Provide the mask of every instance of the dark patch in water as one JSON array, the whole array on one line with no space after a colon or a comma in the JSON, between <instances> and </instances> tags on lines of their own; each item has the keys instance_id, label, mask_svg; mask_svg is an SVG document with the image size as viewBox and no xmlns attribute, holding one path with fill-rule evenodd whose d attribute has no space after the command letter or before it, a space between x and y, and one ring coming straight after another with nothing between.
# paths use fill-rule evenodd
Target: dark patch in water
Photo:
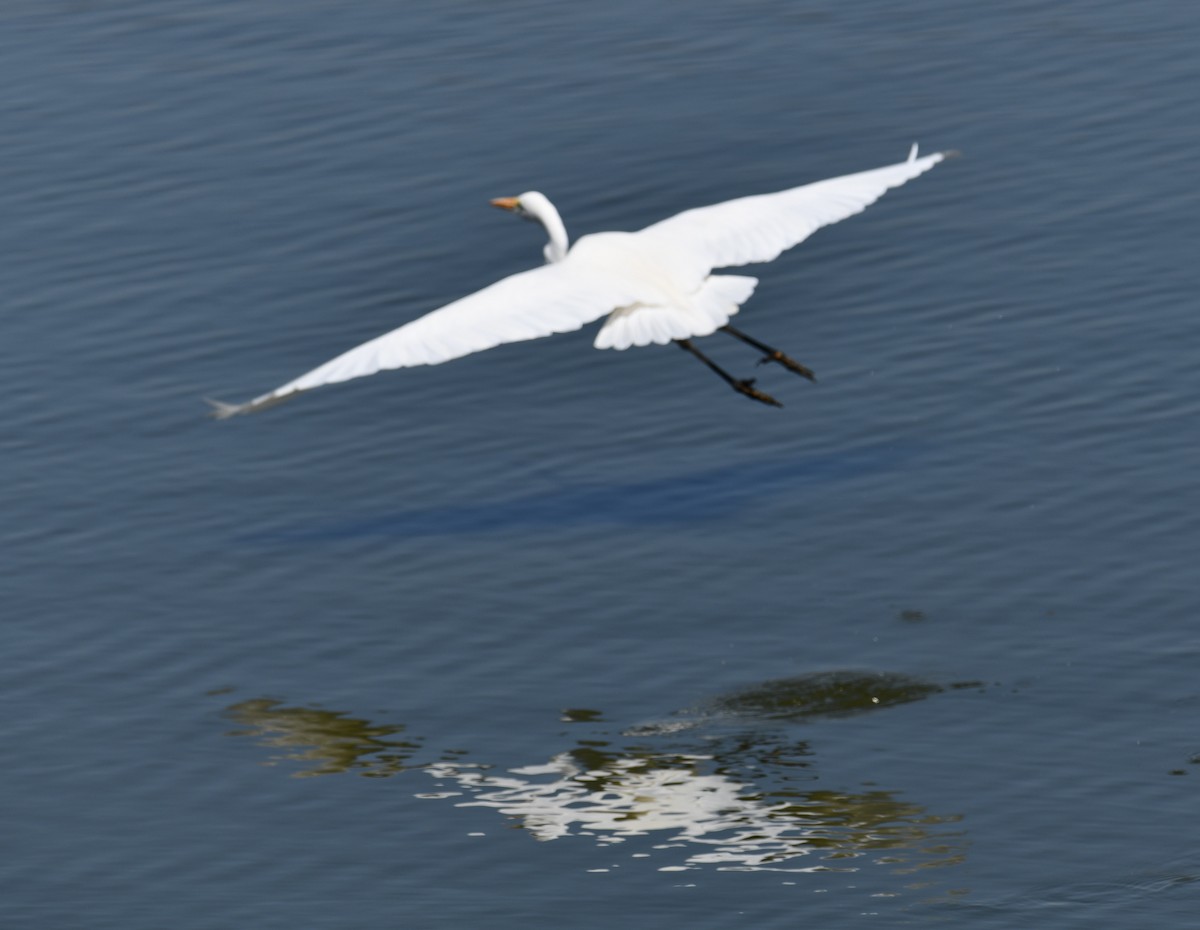
<instances>
[{"instance_id":1,"label":"dark patch in water","mask_svg":"<svg viewBox=\"0 0 1200 930\"><path fill-rule=\"evenodd\" d=\"M943 685L896 673L839 670L808 674L791 678L773 680L717 698L700 706L679 712L674 719L639 726L625 732L629 735L662 735L689 729L713 718L746 718L776 721L799 721L819 717L845 717L916 701L947 691L983 687L982 681L965 681Z\"/></svg>"}]
</instances>

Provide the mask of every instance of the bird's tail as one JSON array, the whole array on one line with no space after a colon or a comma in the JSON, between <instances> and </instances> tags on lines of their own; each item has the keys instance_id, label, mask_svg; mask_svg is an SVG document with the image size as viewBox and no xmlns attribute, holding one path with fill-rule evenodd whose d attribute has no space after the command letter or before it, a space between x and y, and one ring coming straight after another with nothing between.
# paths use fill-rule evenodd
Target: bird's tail
<instances>
[{"instance_id":1,"label":"bird's tail","mask_svg":"<svg viewBox=\"0 0 1200 930\"><path fill-rule=\"evenodd\" d=\"M692 305L711 321L715 329L726 324L731 316L735 315L739 310L741 305L751 297L758 282L758 278L742 275L710 275L693 298Z\"/></svg>"},{"instance_id":2,"label":"bird's tail","mask_svg":"<svg viewBox=\"0 0 1200 930\"><path fill-rule=\"evenodd\" d=\"M741 303L748 299L757 284L757 278L738 275L714 275L707 278L685 307L660 305L635 304L619 308L611 313L595 338L594 345L597 349L618 349L653 344L665 345L671 341L712 334L738 312Z\"/></svg>"}]
</instances>

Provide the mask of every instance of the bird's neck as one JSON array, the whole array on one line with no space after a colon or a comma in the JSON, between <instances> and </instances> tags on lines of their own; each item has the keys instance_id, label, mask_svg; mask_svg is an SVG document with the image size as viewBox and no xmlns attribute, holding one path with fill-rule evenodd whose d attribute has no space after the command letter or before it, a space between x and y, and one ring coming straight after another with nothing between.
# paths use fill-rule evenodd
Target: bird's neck
<instances>
[{"instance_id":1,"label":"bird's neck","mask_svg":"<svg viewBox=\"0 0 1200 930\"><path fill-rule=\"evenodd\" d=\"M563 222L555 209L551 208L540 219L550 240L543 249L546 263L554 263L560 261L566 257L569 247L569 240Z\"/></svg>"}]
</instances>

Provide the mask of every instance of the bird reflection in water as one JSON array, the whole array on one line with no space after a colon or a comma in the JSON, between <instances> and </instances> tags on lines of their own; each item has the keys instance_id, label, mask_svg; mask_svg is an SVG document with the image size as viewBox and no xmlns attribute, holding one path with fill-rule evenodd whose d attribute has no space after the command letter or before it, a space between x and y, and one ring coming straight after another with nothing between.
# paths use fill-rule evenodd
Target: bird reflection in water
<instances>
[{"instance_id":1,"label":"bird reflection in water","mask_svg":"<svg viewBox=\"0 0 1200 930\"><path fill-rule=\"evenodd\" d=\"M928 815L919 805L901 801L885 790L854 793L823 790L764 789L732 777L714 757L699 755L634 755L574 751L558 754L548 764L515 769L502 776L462 762L434 764L427 770L444 784L452 781L470 797L457 806L491 807L514 819L537 840L548 841L570 836L590 837L600 846L614 845L639 836L653 839L653 850L681 849L680 857L663 872L706 867L737 871L856 871L860 857L906 869L954 864L962 859L955 836L939 829L959 818Z\"/></svg>"},{"instance_id":2,"label":"bird reflection in water","mask_svg":"<svg viewBox=\"0 0 1200 930\"><path fill-rule=\"evenodd\" d=\"M770 682L724 696L660 722L626 729L614 743L597 712L572 710L564 719L587 730L587 736L545 762L502 771L454 753L435 761L414 761L421 741L394 739L401 727L375 725L331 711L283 706L273 700L245 700L227 711L246 728L237 732L288 752L273 759L317 764L297 774L312 775L352 772L378 777L418 770L435 780L415 796L452 801L458 807L493 808L541 842L581 836L602 847L629 842L634 857L670 860L663 872L712 867L720 870L799 872L857 871L867 863L905 872L957 864L965 856L956 815L936 815L883 789L854 792L813 788L812 754L807 744L788 735L792 722L870 712L955 689L978 688L977 681L944 686L903 676L855 672L829 672Z\"/></svg>"},{"instance_id":3,"label":"bird reflection in water","mask_svg":"<svg viewBox=\"0 0 1200 930\"><path fill-rule=\"evenodd\" d=\"M235 704L227 709L227 715L241 725L242 729L231 731L230 735L252 737L262 745L283 751L270 759L266 764L273 765L283 761L298 762L313 766L294 773L298 777L334 774L353 771L368 777L387 777L405 770L414 752L420 748L419 742L391 738L403 730L402 726L374 724L336 712L309 707L288 707L272 699L252 699Z\"/></svg>"}]
</instances>

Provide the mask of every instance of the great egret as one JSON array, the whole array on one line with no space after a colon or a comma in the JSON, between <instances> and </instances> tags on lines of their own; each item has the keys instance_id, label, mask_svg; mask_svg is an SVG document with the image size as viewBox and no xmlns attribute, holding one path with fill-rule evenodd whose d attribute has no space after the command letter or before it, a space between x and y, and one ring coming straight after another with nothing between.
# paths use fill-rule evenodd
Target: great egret
<instances>
[{"instance_id":1,"label":"great egret","mask_svg":"<svg viewBox=\"0 0 1200 930\"><path fill-rule=\"evenodd\" d=\"M753 292L758 279L740 275L712 275L711 270L770 261L820 228L857 214L888 191L929 170L953 152L919 156L915 143L905 161L881 168L820 181L775 193L744 197L684 212L635 232L607 232L583 236L571 248L561 218L549 199L537 191L491 201L493 205L541 224L548 235L544 266L514 274L348 351L272 391L239 405L210 400L217 419L252 412L279 402L299 392L391 369L438 364L503 344L572 331L607 314L593 344L602 350L675 342L705 363L736 391L761 403L783 406L754 386L754 379L737 380L701 353L690 340L721 330L765 352L759 363L775 362L812 381L814 373L785 354L729 326L729 320Z\"/></svg>"}]
</instances>

